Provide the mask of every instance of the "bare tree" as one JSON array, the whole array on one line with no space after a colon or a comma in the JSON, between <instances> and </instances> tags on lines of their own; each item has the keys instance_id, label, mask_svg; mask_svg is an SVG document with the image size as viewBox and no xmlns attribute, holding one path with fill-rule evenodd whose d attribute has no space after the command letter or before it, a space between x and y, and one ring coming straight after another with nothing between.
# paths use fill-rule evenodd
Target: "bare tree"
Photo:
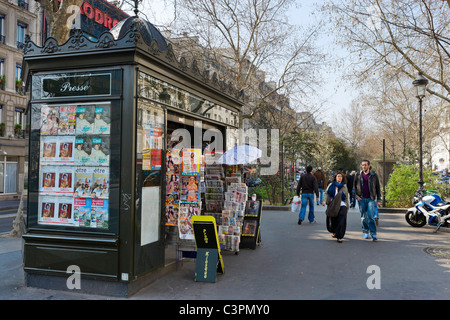
<instances>
[{"instance_id":1,"label":"bare tree","mask_svg":"<svg viewBox=\"0 0 450 320\"><path fill-rule=\"evenodd\" d=\"M422 72L431 83L427 89L429 93L450 103L449 67L450 63L450 43L448 17L450 13L450 1L422 0L330 0L325 7L330 14L330 18L334 22L340 42L352 51L353 57L349 74L360 84L371 78L379 76L381 71L388 70L393 73L401 73L411 80L416 78L418 72Z\"/></svg>"},{"instance_id":2,"label":"bare tree","mask_svg":"<svg viewBox=\"0 0 450 320\"><path fill-rule=\"evenodd\" d=\"M200 43L205 49L203 59L216 68L220 78L232 80L237 89L246 93L248 100L247 106L251 106L247 116L252 116L256 109L263 106L265 101L275 92L289 97L295 94L301 96L297 99L312 110L312 104L308 100L320 83L319 71L323 57L313 45L321 26L320 24L308 29L304 28L302 33L288 22L286 12L294 2L293 0L252 0L248 1L228 0L177 0L176 19L175 28L198 38ZM260 84L265 81L271 81L272 85L270 90L261 90Z\"/></svg>"},{"instance_id":3,"label":"bare tree","mask_svg":"<svg viewBox=\"0 0 450 320\"><path fill-rule=\"evenodd\" d=\"M73 20L70 19L75 15L80 13L80 6L83 4L84 0L36 0L42 7L44 11L46 19L48 23L50 37L54 37L59 44L63 44L68 40L71 28L72 28L71 24Z\"/></svg>"}]
</instances>

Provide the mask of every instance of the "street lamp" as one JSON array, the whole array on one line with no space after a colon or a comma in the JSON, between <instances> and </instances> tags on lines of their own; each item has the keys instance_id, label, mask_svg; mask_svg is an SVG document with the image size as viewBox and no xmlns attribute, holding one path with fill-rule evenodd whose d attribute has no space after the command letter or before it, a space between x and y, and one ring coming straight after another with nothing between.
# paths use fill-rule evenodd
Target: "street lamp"
<instances>
[{"instance_id":1,"label":"street lamp","mask_svg":"<svg viewBox=\"0 0 450 320\"><path fill-rule=\"evenodd\" d=\"M419 181L418 179L419 188L416 192L416 196L420 199L424 196L424 191L423 184L424 186L423 175L423 163L422 140L422 101L425 96L426 92L426 88L429 81L423 76L422 72L419 72L418 78L413 81L413 85L415 86L416 90L416 97L419 101Z\"/></svg>"}]
</instances>

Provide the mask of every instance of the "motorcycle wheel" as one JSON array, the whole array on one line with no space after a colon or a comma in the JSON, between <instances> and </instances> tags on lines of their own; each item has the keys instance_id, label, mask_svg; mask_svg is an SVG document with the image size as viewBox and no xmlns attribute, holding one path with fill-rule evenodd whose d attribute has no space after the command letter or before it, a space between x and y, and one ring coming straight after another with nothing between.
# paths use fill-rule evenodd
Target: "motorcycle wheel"
<instances>
[{"instance_id":1,"label":"motorcycle wheel","mask_svg":"<svg viewBox=\"0 0 450 320\"><path fill-rule=\"evenodd\" d=\"M423 214L419 214L413 215L413 213L411 212L407 212L405 216L407 223L413 227L424 227L422 226L426 225L426 219L424 215Z\"/></svg>"}]
</instances>

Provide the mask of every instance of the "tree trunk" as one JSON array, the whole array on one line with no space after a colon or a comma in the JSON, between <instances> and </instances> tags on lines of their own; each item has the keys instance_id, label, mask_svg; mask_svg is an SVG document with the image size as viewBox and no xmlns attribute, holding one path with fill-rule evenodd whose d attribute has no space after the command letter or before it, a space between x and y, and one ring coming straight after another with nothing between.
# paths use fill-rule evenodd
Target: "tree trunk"
<instances>
[{"instance_id":1,"label":"tree trunk","mask_svg":"<svg viewBox=\"0 0 450 320\"><path fill-rule=\"evenodd\" d=\"M50 37L54 38L60 45L64 43L68 40L73 21L76 16L80 14L80 6L83 4L84 0L61 0L61 2L58 6L58 0L36 0L43 7L48 24L49 32Z\"/></svg>"}]
</instances>

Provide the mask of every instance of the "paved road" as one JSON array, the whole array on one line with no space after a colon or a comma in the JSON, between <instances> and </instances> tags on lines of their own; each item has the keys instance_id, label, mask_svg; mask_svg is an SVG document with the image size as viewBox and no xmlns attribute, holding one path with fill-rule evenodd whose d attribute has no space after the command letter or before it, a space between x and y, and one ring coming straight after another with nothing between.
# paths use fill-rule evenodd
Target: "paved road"
<instances>
[{"instance_id":1,"label":"paved road","mask_svg":"<svg viewBox=\"0 0 450 320\"><path fill-rule=\"evenodd\" d=\"M354 209L349 213L347 233L343 243L337 243L326 230L324 210L320 207L317 211L317 224L309 224L297 225L297 216L289 212L264 211L262 218L262 245L255 250L244 249L237 255L223 252L225 275L218 275L216 283L200 283L194 281L195 262L187 261L178 271L158 280L129 299L134 300L152 299L157 300L292 300L309 299L332 300L348 299L353 300L366 299L373 300L410 299L414 300L431 299L446 299L450 291L449 274L450 260L435 257L423 251L428 247L450 246L449 240L450 234L446 232L432 233L433 229L427 227L416 229L407 225L402 214L381 214L378 236L380 240L376 242L362 239L359 212ZM23 287L23 272L21 268L21 243L19 239L0 239L0 273L10 277L0 277L0 299L112 299L107 297L85 295ZM379 268L380 289L368 289L367 284L368 278L375 275L366 272L369 266L375 266Z\"/></svg>"},{"instance_id":2,"label":"paved road","mask_svg":"<svg viewBox=\"0 0 450 320\"><path fill-rule=\"evenodd\" d=\"M431 228L416 229L407 225L402 214L382 214L378 234L380 240L376 242L363 239L360 227L360 217L358 209L352 209L349 214L348 228L343 244L337 243L326 230L324 208L319 208L317 215L317 224L307 224L297 225L297 216L289 212L263 212L262 221L262 246L254 250L241 250L239 256L225 255L224 260L226 274L218 277L217 284L194 283L193 278L194 263L186 265L173 276L160 280L151 287L141 291L133 298L138 299L278 299L284 300L303 299L441 299L450 293L449 260L440 260L424 252L425 248L431 246L449 246L449 233L443 232L433 234ZM368 289L367 280L373 273L367 273L369 266L379 266L381 289Z\"/></svg>"}]
</instances>

